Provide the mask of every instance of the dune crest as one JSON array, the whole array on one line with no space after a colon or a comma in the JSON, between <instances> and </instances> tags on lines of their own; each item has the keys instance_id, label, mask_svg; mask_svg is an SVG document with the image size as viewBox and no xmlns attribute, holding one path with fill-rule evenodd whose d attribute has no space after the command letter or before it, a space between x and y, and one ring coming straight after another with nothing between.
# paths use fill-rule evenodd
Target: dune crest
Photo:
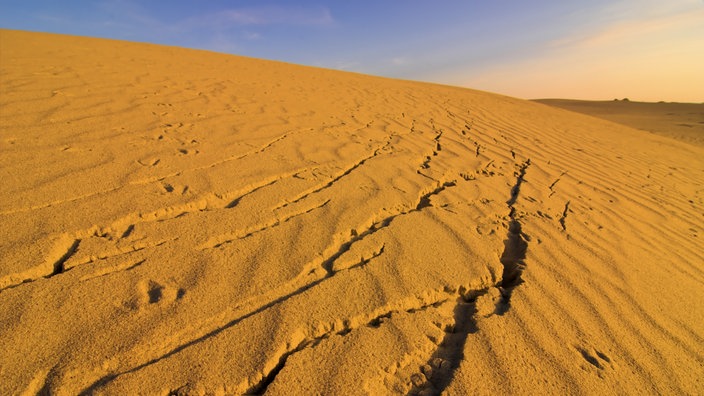
<instances>
[{"instance_id":1,"label":"dune crest","mask_svg":"<svg viewBox=\"0 0 704 396\"><path fill-rule=\"evenodd\" d=\"M115 41L1 30L0 97L0 374L1 394L327 394L664 393L704 394L704 267L700 240L704 200L704 148L526 101L467 89L387 79L192 50Z\"/></svg>"}]
</instances>

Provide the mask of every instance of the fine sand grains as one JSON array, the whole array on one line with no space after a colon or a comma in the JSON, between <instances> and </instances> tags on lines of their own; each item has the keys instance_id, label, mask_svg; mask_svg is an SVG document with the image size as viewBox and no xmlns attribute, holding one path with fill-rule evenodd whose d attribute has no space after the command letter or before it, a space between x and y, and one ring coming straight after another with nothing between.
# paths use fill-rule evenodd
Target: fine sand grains
<instances>
[{"instance_id":1,"label":"fine sand grains","mask_svg":"<svg viewBox=\"0 0 704 396\"><path fill-rule=\"evenodd\" d=\"M701 246L704 199L704 148L531 102L466 89L387 79L178 48L74 37L0 30L0 394L424 394L497 394L704 393L704 262Z\"/></svg>"}]
</instances>

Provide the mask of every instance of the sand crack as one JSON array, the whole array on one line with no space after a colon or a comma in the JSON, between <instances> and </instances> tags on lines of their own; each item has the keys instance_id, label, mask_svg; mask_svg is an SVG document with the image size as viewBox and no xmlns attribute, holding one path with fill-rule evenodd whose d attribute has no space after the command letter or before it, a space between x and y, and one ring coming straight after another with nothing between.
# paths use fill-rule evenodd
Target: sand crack
<instances>
[{"instance_id":1,"label":"sand crack","mask_svg":"<svg viewBox=\"0 0 704 396\"><path fill-rule=\"evenodd\" d=\"M527 170L531 163L530 159L527 159L520 167L519 171L517 175L517 179L516 184L512 187L510 192L511 198L507 202L508 206L510 207L514 205L518 197L522 183L525 181L524 178Z\"/></svg>"},{"instance_id":2,"label":"sand crack","mask_svg":"<svg viewBox=\"0 0 704 396\"><path fill-rule=\"evenodd\" d=\"M449 187L456 186L455 181L450 182L438 183L437 187L431 191L423 194L419 198L417 204L411 210L403 210L389 216L373 224L361 233L357 233L349 240L341 244L335 253L331 255L328 259L324 260L321 265L326 271L330 275L334 274L333 265L336 260L343 254L348 251L353 244L369 236L390 225L395 218L422 210L424 208L431 206L430 201L431 197L440 193Z\"/></svg>"},{"instance_id":3,"label":"sand crack","mask_svg":"<svg viewBox=\"0 0 704 396\"><path fill-rule=\"evenodd\" d=\"M337 320L329 324L325 327L332 329L319 335L305 338L294 347L271 359L278 362L271 370L264 374L261 380L249 388L245 394L250 395L260 395L266 393L267 388L275 381L276 377L284 368L289 357L307 348L315 346L327 339L333 336L346 336L356 329L364 326L375 329L380 328L384 323L386 319L390 319L394 315L403 312L411 314L423 311L432 307L436 308L444 304L452 297L446 293L441 293L434 299L428 302L423 302L423 299L417 297L417 303L412 305L389 310L368 319L358 317L350 320L341 321ZM343 327L339 329L335 327L335 323L343 322Z\"/></svg>"},{"instance_id":4,"label":"sand crack","mask_svg":"<svg viewBox=\"0 0 704 396\"><path fill-rule=\"evenodd\" d=\"M559 222L563 230L563 231L567 231L566 224L566 220L569 210L570 201L567 201L565 205L560 220L559 218Z\"/></svg>"}]
</instances>

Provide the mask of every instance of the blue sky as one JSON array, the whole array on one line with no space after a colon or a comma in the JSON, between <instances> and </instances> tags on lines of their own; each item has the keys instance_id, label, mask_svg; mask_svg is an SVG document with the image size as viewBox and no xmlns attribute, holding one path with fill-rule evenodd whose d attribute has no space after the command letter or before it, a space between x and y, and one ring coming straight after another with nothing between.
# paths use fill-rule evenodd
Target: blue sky
<instances>
[{"instance_id":1,"label":"blue sky","mask_svg":"<svg viewBox=\"0 0 704 396\"><path fill-rule=\"evenodd\" d=\"M0 27L5 28L82 35L181 46L391 77L435 82L481 89L526 98L564 97L588 99L606 99L628 97L634 100L704 102L704 0L615 0L569 1L546 0L522 1L386 0L366 1L188 1L184 0L156 1L117 0L79 1L20 1L0 0Z\"/></svg>"}]
</instances>

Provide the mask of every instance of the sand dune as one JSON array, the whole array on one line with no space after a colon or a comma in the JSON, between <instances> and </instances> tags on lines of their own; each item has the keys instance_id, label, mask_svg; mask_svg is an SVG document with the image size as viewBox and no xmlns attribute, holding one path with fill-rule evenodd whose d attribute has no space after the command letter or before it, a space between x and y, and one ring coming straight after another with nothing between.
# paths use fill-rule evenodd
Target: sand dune
<instances>
[{"instance_id":1,"label":"sand dune","mask_svg":"<svg viewBox=\"0 0 704 396\"><path fill-rule=\"evenodd\" d=\"M553 106L601 118L635 128L658 134L700 146L704 146L704 103L668 103L664 102L652 103L621 100L607 101L593 101L554 99L540 99L534 101Z\"/></svg>"},{"instance_id":2,"label":"sand dune","mask_svg":"<svg viewBox=\"0 0 704 396\"><path fill-rule=\"evenodd\" d=\"M2 30L0 73L0 394L374 394L649 394L704 394L704 256L701 246L704 199L704 148L531 102L466 89L366 76L171 47Z\"/></svg>"}]
</instances>

